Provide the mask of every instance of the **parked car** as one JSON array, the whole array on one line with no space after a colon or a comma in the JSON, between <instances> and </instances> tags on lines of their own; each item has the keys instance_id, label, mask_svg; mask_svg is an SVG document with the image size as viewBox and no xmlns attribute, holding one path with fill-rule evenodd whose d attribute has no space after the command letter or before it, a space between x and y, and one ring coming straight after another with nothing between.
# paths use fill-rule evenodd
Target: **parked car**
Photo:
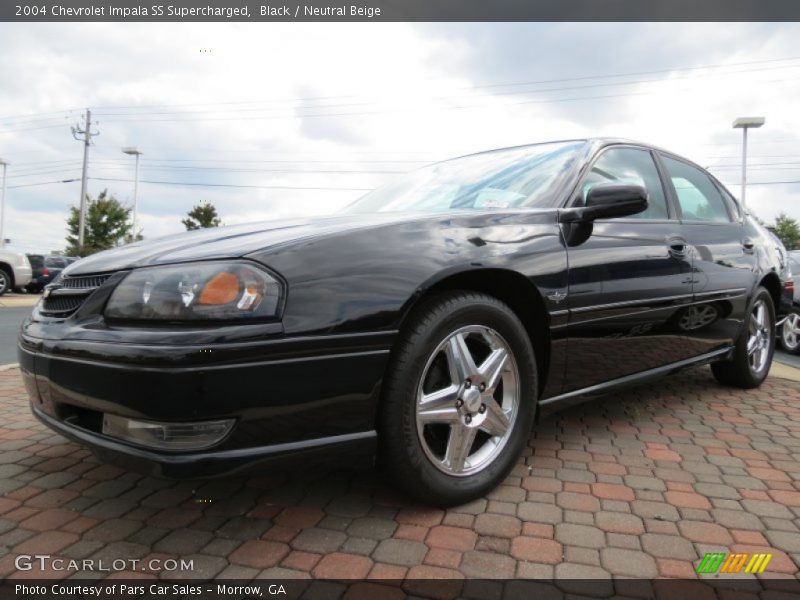
<instances>
[{"instance_id":1,"label":"parked car","mask_svg":"<svg viewBox=\"0 0 800 600\"><path fill-rule=\"evenodd\" d=\"M32 274L31 266L25 254L10 251L4 248L0 248L0 296L13 289L22 288L27 285L31 278Z\"/></svg>"},{"instance_id":2,"label":"parked car","mask_svg":"<svg viewBox=\"0 0 800 600\"><path fill-rule=\"evenodd\" d=\"M65 257L59 256L47 256L35 254L28 254L27 256L32 268L32 277L29 283L25 286L25 290L31 293L38 293L42 291L46 285L55 279L65 267L69 264Z\"/></svg>"},{"instance_id":3,"label":"parked car","mask_svg":"<svg viewBox=\"0 0 800 600\"><path fill-rule=\"evenodd\" d=\"M795 250L788 252L789 257L788 259L794 283L794 295L792 308L779 328L778 337L780 344L785 351L793 353L800 353L800 251Z\"/></svg>"},{"instance_id":4,"label":"parked car","mask_svg":"<svg viewBox=\"0 0 800 600\"><path fill-rule=\"evenodd\" d=\"M93 448L103 459L173 477L211 477L288 461L330 460L349 465L378 456L396 484L426 503L455 504L480 496L502 481L517 461L539 412L694 365L710 363L715 378L727 385L754 389L766 378L773 357L776 318L789 308L792 282L765 230L754 222L715 177L688 160L643 144L601 138L540 144L473 154L420 169L368 194L337 215L202 230L129 245L90 256L66 268L23 325L19 338L19 360L35 415L52 429Z\"/></svg>"}]
</instances>

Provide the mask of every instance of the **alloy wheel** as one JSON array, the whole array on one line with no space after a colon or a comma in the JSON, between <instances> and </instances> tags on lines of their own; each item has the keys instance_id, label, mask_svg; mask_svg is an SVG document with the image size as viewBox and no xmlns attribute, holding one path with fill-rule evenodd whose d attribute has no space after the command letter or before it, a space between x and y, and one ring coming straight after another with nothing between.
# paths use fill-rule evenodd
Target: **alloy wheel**
<instances>
[{"instance_id":1,"label":"alloy wheel","mask_svg":"<svg viewBox=\"0 0 800 600\"><path fill-rule=\"evenodd\" d=\"M447 335L431 354L424 369L417 393L416 420L418 435L425 455L437 469L454 476L470 476L486 468L500 455L510 436L519 411L520 397L520 374L510 347L497 331L485 326L474 325L461 328Z\"/></svg>"},{"instance_id":2,"label":"alloy wheel","mask_svg":"<svg viewBox=\"0 0 800 600\"><path fill-rule=\"evenodd\" d=\"M751 370L755 373L759 373L767 366L772 337L772 325L768 310L764 300L758 300L753 307L749 321L749 336L747 344L747 352L748 360Z\"/></svg>"},{"instance_id":3,"label":"alloy wheel","mask_svg":"<svg viewBox=\"0 0 800 600\"><path fill-rule=\"evenodd\" d=\"M796 351L800 345L800 315L792 311L786 318L781 328L782 343L785 349L789 351Z\"/></svg>"},{"instance_id":4,"label":"alloy wheel","mask_svg":"<svg viewBox=\"0 0 800 600\"><path fill-rule=\"evenodd\" d=\"M6 292L8 288L9 282L8 278L5 272L0 268L0 295Z\"/></svg>"}]
</instances>

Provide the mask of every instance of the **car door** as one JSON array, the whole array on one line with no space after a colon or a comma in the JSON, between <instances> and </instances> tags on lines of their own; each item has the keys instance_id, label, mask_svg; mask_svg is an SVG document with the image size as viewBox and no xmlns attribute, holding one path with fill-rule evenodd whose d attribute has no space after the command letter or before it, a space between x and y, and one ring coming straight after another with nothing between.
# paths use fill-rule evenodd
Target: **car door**
<instances>
[{"instance_id":1,"label":"car door","mask_svg":"<svg viewBox=\"0 0 800 600\"><path fill-rule=\"evenodd\" d=\"M569 313L567 362L564 393L592 386L682 360L691 356L685 345L685 339L676 325L676 315L692 301L690 257L680 223L665 191L661 172L651 150L635 146L620 145L607 147L595 158L577 189L571 206L581 205L592 186L605 183L631 183L642 185L647 190L649 205L646 211L631 217L596 221L591 236L583 243L567 249L569 269L568 309Z\"/></svg>"},{"instance_id":2,"label":"car door","mask_svg":"<svg viewBox=\"0 0 800 600\"><path fill-rule=\"evenodd\" d=\"M677 208L692 260L694 302L681 323L693 353L697 355L709 353L733 344L742 326L754 280L755 256L754 241L746 239L739 207L705 171L683 159L661 152L659 157L668 181L667 190Z\"/></svg>"}]
</instances>

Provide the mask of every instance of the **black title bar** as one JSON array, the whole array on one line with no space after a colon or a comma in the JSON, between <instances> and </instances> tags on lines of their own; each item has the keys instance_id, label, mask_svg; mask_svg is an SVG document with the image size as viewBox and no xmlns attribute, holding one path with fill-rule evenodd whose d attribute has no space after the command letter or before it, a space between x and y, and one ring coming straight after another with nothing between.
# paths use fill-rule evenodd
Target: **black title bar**
<instances>
[{"instance_id":1,"label":"black title bar","mask_svg":"<svg viewBox=\"0 0 800 600\"><path fill-rule=\"evenodd\" d=\"M1 0L0 5L0 22L254 22L333 21L430 22L531 22L539 21L604 22L697 22L800 21L800 0L355 0L351 2L331 0L312 0L287 2L267 0L174 0L165 2L125 0Z\"/></svg>"}]
</instances>

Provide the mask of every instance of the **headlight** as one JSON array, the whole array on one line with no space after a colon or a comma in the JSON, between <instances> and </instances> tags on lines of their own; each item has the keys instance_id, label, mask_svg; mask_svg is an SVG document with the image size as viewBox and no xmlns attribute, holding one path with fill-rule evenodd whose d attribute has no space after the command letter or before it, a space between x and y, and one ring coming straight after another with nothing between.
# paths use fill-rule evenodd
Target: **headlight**
<instances>
[{"instance_id":1,"label":"headlight","mask_svg":"<svg viewBox=\"0 0 800 600\"><path fill-rule=\"evenodd\" d=\"M281 283L269 273L252 263L237 260L237 262L207 262L145 268L134 270L115 288L104 312L107 318L117 319L187 321L247 318L264 318L277 316L283 291Z\"/></svg>"}]
</instances>

